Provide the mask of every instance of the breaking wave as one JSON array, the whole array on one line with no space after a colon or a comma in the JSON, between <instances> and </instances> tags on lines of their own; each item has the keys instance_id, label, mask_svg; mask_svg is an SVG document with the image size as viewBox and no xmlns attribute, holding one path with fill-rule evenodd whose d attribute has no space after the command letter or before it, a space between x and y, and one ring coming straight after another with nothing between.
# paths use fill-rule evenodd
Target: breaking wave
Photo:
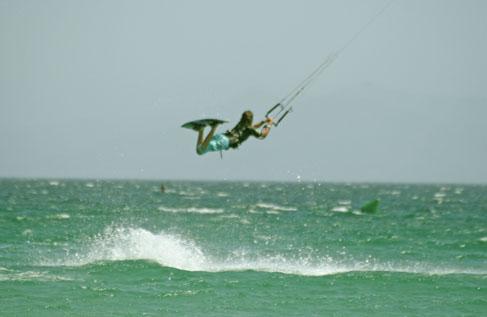
<instances>
[{"instance_id":1,"label":"breaking wave","mask_svg":"<svg viewBox=\"0 0 487 317\"><path fill-rule=\"evenodd\" d=\"M79 266L105 261L145 260L155 262L163 266L188 271L222 272L229 271L248 271L275 272L306 276L320 276L350 272L397 272L432 275L465 274L486 275L487 271L462 268L439 268L423 263L405 264L360 262L350 263L343 263L327 257L318 258L306 257L291 259L285 256L253 256L247 252L233 252L227 259L219 259L209 255L194 241L175 234L162 233L154 233L141 228L109 227L102 233L93 238L76 253L67 253L64 258L54 263L42 263L46 265Z\"/></svg>"}]
</instances>

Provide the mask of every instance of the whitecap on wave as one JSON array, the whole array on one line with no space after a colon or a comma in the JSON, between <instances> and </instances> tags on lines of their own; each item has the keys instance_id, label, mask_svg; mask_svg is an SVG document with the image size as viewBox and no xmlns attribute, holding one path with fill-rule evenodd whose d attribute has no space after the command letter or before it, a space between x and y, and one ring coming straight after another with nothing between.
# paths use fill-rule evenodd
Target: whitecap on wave
<instances>
[{"instance_id":1,"label":"whitecap on wave","mask_svg":"<svg viewBox=\"0 0 487 317\"><path fill-rule=\"evenodd\" d=\"M223 209L207 208L190 207L186 208L175 208L171 207L159 206L158 209L159 211L175 213L190 213L211 214L216 214L223 213Z\"/></svg>"},{"instance_id":2,"label":"whitecap on wave","mask_svg":"<svg viewBox=\"0 0 487 317\"><path fill-rule=\"evenodd\" d=\"M336 206L332 208L331 211L336 212L338 212L345 213L350 211L350 207L348 206Z\"/></svg>"},{"instance_id":3,"label":"whitecap on wave","mask_svg":"<svg viewBox=\"0 0 487 317\"><path fill-rule=\"evenodd\" d=\"M255 205L256 208L265 209L272 212L272 211L276 212L283 211L297 211L298 209L294 207L279 206L279 205L268 203L259 203Z\"/></svg>"},{"instance_id":4,"label":"whitecap on wave","mask_svg":"<svg viewBox=\"0 0 487 317\"><path fill-rule=\"evenodd\" d=\"M351 205L351 201L349 200L339 200L338 202L338 206L333 207L331 210L333 212L346 213L350 212L352 207Z\"/></svg>"},{"instance_id":5,"label":"whitecap on wave","mask_svg":"<svg viewBox=\"0 0 487 317\"><path fill-rule=\"evenodd\" d=\"M229 271L250 271L273 272L306 276L319 276L350 272L393 272L431 275L468 274L486 275L487 271L463 268L444 268L423 263L381 263L368 261L338 261L329 257L298 256L291 258L287 255L274 255L270 256L255 254L250 250L229 252L229 257L223 259L211 256L194 241L179 235L162 232L156 234L141 228L108 228L101 234L96 236L83 246L82 250L74 254L66 254L65 258L57 262L43 265L79 266L104 261L146 260L157 263L163 266L188 271L222 272Z\"/></svg>"},{"instance_id":6,"label":"whitecap on wave","mask_svg":"<svg viewBox=\"0 0 487 317\"><path fill-rule=\"evenodd\" d=\"M55 214L49 215L48 214L47 219L60 220L65 220L70 219L70 215L66 213L58 213L60 214Z\"/></svg>"},{"instance_id":7,"label":"whitecap on wave","mask_svg":"<svg viewBox=\"0 0 487 317\"><path fill-rule=\"evenodd\" d=\"M67 255L67 258L61 264L73 266L84 265L100 261L146 260L153 261L165 266L179 269L192 271L201 269L206 260L202 250L191 241L172 234L161 233L155 234L147 230L140 228L109 227L101 234L97 236L84 246L85 250L82 250L73 255Z\"/></svg>"}]
</instances>

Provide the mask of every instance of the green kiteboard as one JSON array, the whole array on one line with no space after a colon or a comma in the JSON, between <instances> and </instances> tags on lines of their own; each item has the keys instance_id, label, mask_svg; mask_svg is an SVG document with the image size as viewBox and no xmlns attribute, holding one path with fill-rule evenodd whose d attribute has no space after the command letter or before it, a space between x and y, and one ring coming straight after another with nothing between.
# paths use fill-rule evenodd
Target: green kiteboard
<instances>
[{"instance_id":1,"label":"green kiteboard","mask_svg":"<svg viewBox=\"0 0 487 317\"><path fill-rule=\"evenodd\" d=\"M217 119L203 119L199 120L196 120L185 123L181 126L184 128L191 129L197 131L203 127L209 126L217 124L222 124L228 122L228 121Z\"/></svg>"}]
</instances>

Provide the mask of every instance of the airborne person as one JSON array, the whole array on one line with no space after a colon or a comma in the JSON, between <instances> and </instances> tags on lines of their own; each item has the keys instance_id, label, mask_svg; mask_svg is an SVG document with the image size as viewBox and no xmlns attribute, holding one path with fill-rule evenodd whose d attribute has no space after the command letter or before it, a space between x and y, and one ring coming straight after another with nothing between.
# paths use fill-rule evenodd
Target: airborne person
<instances>
[{"instance_id":1,"label":"airborne person","mask_svg":"<svg viewBox=\"0 0 487 317\"><path fill-rule=\"evenodd\" d=\"M196 126L194 128L198 133L197 145L196 146L196 151L198 155L202 155L208 152L223 151L230 149L235 149L239 146L251 136L253 136L259 139L263 139L267 137L270 131L272 119L268 118L254 125L253 122L253 113L250 111L245 111L237 125L232 129L223 133L215 134L217 128L220 123L216 122L210 125L211 129L207 136L204 139L204 125ZM263 126L263 127L260 131L255 130Z\"/></svg>"}]
</instances>

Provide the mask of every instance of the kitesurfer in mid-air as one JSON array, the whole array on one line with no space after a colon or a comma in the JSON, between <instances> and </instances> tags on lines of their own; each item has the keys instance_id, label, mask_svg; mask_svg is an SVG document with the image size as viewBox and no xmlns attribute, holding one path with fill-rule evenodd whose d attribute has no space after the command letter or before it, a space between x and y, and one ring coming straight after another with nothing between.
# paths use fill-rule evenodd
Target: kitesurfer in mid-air
<instances>
[{"instance_id":1,"label":"kitesurfer in mid-air","mask_svg":"<svg viewBox=\"0 0 487 317\"><path fill-rule=\"evenodd\" d=\"M245 111L237 125L232 129L223 133L215 133L217 128L220 123L211 124L211 129L207 136L204 139L204 126L195 127L198 133L196 151L198 155L202 155L208 152L229 150L230 148L235 149L239 146L251 136L253 136L259 139L263 139L268 136L272 123L272 119L268 118L256 124L253 124L253 113L250 111ZM263 128L259 131L255 129L262 127Z\"/></svg>"}]
</instances>

